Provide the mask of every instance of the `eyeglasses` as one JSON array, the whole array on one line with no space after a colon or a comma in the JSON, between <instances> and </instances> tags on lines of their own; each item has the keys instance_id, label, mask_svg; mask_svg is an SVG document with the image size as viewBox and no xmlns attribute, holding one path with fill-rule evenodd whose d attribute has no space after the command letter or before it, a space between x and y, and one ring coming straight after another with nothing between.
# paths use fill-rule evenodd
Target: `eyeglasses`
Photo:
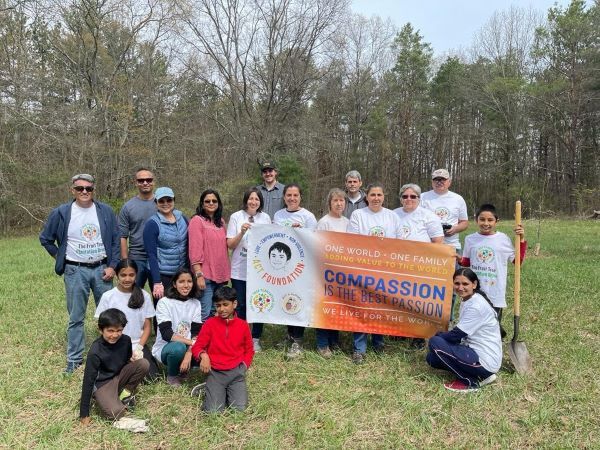
<instances>
[{"instance_id":1,"label":"eyeglasses","mask_svg":"<svg viewBox=\"0 0 600 450\"><path fill-rule=\"evenodd\" d=\"M73 188L76 192L81 193L85 191L90 193L94 191L94 186L73 186Z\"/></svg>"},{"instance_id":2,"label":"eyeglasses","mask_svg":"<svg viewBox=\"0 0 600 450\"><path fill-rule=\"evenodd\" d=\"M218 204L218 200L214 199L206 199L202 202L205 204Z\"/></svg>"},{"instance_id":3,"label":"eyeglasses","mask_svg":"<svg viewBox=\"0 0 600 450\"><path fill-rule=\"evenodd\" d=\"M417 195L408 195L406 194L401 196L402 199L414 199L412 200L419 198Z\"/></svg>"},{"instance_id":4,"label":"eyeglasses","mask_svg":"<svg viewBox=\"0 0 600 450\"><path fill-rule=\"evenodd\" d=\"M169 197L164 197L162 198L157 200L157 203L170 203L174 201L174 199Z\"/></svg>"},{"instance_id":5,"label":"eyeglasses","mask_svg":"<svg viewBox=\"0 0 600 450\"><path fill-rule=\"evenodd\" d=\"M444 178L434 178L433 181L436 182L444 182L447 180Z\"/></svg>"},{"instance_id":6,"label":"eyeglasses","mask_svg":"<svg viewBox=\"0 0 600 450\"><path fill-rule=\"evenodd\" d=\"M138 184L152 184L153 182L153 178L141 178L136 180Z\"/></svg>"}]
</instances>

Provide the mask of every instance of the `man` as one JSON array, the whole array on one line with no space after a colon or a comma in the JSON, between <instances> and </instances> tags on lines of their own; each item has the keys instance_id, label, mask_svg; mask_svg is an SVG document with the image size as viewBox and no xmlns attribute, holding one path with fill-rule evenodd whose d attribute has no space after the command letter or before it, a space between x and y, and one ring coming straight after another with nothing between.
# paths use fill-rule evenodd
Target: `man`
<instances>
[{"instance_id":1,"label":"man","mask_svg":"<svg viewBox=\"0 0 600 450\"><path fill-rule=\"evenodd\" d=\"M345 175L345 189L347 196L346 206L343 212L344 216L349 219L353 212L358 209L368 206L365 200L366 194L361 190L362 184L361 174L356 170L352 170Z\"/></svg>"},{"instance_id":2,"label":"man","mask_svg":"<svg viewBox=\"0 0 600 450\"><path fill-rule=\"evenodd\" d=\"M257 186L263 197L264 202L263 211L265 212L273 219L275 212L283 208L284 208L283 193L285 186L277 181L278 171L274 165L270 162L263 162L261 165L263 184Z\"/></svg>"},{"instance_id":3,"label":"man","mask_svg":"<svg viewBox=\"0 0 600 450\"><path fill-rule=\"evenodd\" d=\"M138 194L127 202L122 208L119 215L120 249L121 260L126 258L136 261L138 269L136 279L136 285L143 289L146 282L149 278L149 267L147 263L147 255L144 247L143 238L144 225L148 218L156 212L156 207L153 190L154 184L154 176L152 172L145 168L140 168L136 171L134 182L138 190Z\"/></svg>"},{"instance_id":4,"label":"man","mask_svg":"<svg viewBox=\"0 0 600 450\"><path fill-rule=\"evenodd\" d=\"M116 216L109 205L94 201L93 195L95 180L90 174L79 174L72 177L71 193L75 199L52 210L40 236L41 244L55 260L55 272L59 275L64 275L67 309L70 317L67 332L67 365L64 372L69 375L82 364L85 339L84 321L90 290L93 291L96 307L103 293L112 288L112 279L115 274L114 270L119 260L119 239Z\"/></svg>"},{"instance_id":5,"label":"man","mask_svg":"<svg viewBox=\"0 0 600 450\"><path fill-rule=\"evenodd\" d=\"M458 255L461 253L461 246L459 238L459 233L465 230L468 226L468 221L467 208L463 197L449 190L452 181L447 169L438 169L433 171L432 176L432 184L433 190L426 192L421 195L421 205L435 213L441 220L444 231L444 243L451 245L456 249Z\"/></svg>"}]
</instances>

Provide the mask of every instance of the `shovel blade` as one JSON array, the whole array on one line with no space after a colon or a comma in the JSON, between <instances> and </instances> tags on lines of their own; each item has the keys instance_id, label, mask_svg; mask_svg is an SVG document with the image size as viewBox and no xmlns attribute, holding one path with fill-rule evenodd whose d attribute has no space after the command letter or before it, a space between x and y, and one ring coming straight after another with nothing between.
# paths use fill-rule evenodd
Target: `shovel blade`
<instances>
[{"instance_id":1,"label":"shovel blade","mask_svg":"<svg viewBox=\"0 0 600 450\"><path fill-rule=\"evenodd\" d=\"M532 363L531 358L524 342L520 341L512 341L508 347L508 351L510 358L511 362L518 374L528 374L532 372Z\"/></svg>"}]
</instances>

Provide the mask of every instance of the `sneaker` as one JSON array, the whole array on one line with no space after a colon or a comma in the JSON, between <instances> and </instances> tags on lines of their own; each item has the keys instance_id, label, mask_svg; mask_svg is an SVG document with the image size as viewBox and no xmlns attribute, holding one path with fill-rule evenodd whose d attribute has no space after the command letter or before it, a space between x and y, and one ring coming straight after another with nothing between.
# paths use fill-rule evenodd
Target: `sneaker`
<instances>
[{"instance_id":1,"label":"sneaker","mask_svg":"<svg viewBox=\"0 0 600 450\"><path fill-rule=\"evenodd\" d=\"M122 401L127 398L131 396L132 396L132 394L128 389L124 388L119 395L119 399Z\"/></svg>"},{"instance_id":2,"label":"sneaker","mask_svg":"<svg viewBox=\"0 0 600 450\"><path fill-rule=\"evenodd\" d=\"M488 377L480 381L479 384L480 387L486 385L490 384L496 381L497 377L497 375L495 374L493 374Z\"/></svg>"},{"instance_id":3,"label":"sneaker","mask_svg":"<svg viewBox=\"0 0 600 450\"><path fill-rule=\"evenodd\" d=\"M377 354L383 354L385 351L385 344L381 344L383 345L378 345L373 348L374 352Z\"/></svg>"},{"instance_id":4,"label":"sneaker","mask_svg":"<svg viewBox=\"0 0 600 450\"><path fill-rule=\"evenodd\" d=\"M303 351L302 347L299 343L295 342L293 342L289 350L285 356L289 359L295 359L301 356Z\"/></svg>"},{"instance_id":5,"label":"sneaker","mask_svg":"<svg viewBox=\"0 0 600 450\"><path fill-rule=\"evenodd\" d=\"M253 338L253 348L255 353L262 351L262 349L259 338Z\"/></svg>"},{"instance_id":6,"label":"sneaker","mask_svg":"<svg viewBox=\"0 0 600 450\"><path fill-rule=\"evenodd\" d=\"M444 383L444 387L448 390L455 392L467 393L470 392L475 392L479 390L479 386L470 386L460 380L456 380Z\"/></svg>"},{"instance_id":7,"label":"sneaker","mask_svg":"<svg viewBox=\"0 0 600 450\"><path fill-rule=\"evenodd\" d=\"M365 359L365 354L363 353L358 352L354 352L352 356L352 362L355 364L359 365L364 363Z\"/></svg>"},{"instance_id":8,"label":"sneaker","mask_svg":"<svg viewBox=\"0 0 600 450\"><path fill-rule=\"evenodd\" d=\"M172 386L175 387L181 387L182 384L181 381L180 377L176 375L177 376L167 376L167 383Z\"/></svg>"},{"instance_id":9,"label":"sneaker","mask_svg":"<svg viewBox=\"0 0 600 450\"><path fill-rule=\"evenodd\" d=\"M287 335L286 336L283 340L276 344L276 347L279 348L286 348L295 341L290 337L292 336Z\"/></svg>"},{"instance_id":10,"label":"sneaker","mask_svg":"<svg viewBox=\"0 0 600 450\"><path fill-rule=\"evenodd\" d=\"M63 372L63 374L68 375L70 375L78 369L82 364L82 362L67 362L67 364Z\"/></svg>"},{"instance_id":11,"label":"sneaker","mask_svg":"<svg viewBox=\"0 0 600 450\"><path fill-rule=\"evenodd\" d=\"M330 344L329 347L332 352L341 352L342 350L342 349L339 343L337 342Z\"/></svg>"},{"instance_id":12,"label":"sneaker","mask_svg":"<svg viewBox=\"0 0 600 450\"><path fill-rule=\"evenodd\" d=\"M128 395L130 396L124 398L121 400L122 402L126 407L128 411L133 411L135 408L136 404L136 400L134 395Z\"/></svg>"},{"instance_id":13,"label":"sneaker","mask_svg":"<svg viewBox=\"0 0 600 450\"><path fill-rule=\"evenodd\" d=\"M317 351L319 355L326 359L332 358L333 354L329 347L325 347L323 348L318 348Z\"/></svg>"},{"instance_id":14,"label":"sneaker","mask_svg":"<svg viewBox=\"0 0 600 450\"><path fill-rule=\"evenodd\" d=\"M203 382L193 387L190 393L191 397L199 397L202 395L206 388L206 382Z\"/></svg>"}]
</instances>

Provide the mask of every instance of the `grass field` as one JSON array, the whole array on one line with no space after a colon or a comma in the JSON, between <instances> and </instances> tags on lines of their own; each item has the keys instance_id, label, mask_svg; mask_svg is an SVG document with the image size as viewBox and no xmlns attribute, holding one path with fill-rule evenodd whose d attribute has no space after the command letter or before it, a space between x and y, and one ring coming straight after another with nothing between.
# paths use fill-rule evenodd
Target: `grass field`
<instances>
[{"instance_id":1,"label":"grass field","mask_svg":"<svg viewBox=\"0 0 600 450\"><path fill-rule=\"evenodd\" d=\"M151 448L172 449L205 448L600 448L600 320L600 221L543 221L540 239L542 251L538 257L532 257L536 223L526 223L530 252L523 266L521 336L533 358L535 374L524 378L503 368L497 383L468 396L446 392L441 384L450 376L431 369L424 362L425 351L411 351L401 343L393 342L384 356L369 355L367 364L354 367L347 354L338 354L328 362L310 350L300 361L285 362L282 352L272 346L283 337L283 327L267 327L264 352L257 354L248 376L251 404L247 412L208 416L198 412L199 400L190 398L187 390L173 390L163 382L142 386L135 416L148 419L152 432L136 435L114 429L94 413L91 426L84 428L77 421L82 370L71 377L63 377L66 319L63 281L53 273L53 262L34 237L0 240L0 448L92 448L96 449ZM91 299L86 323L88 344L96 337ZM512 337L512 314L507 311L503 323ZM306 332L310 339L308 346L314 345L314 332ZM345 336L345 349L350 350L349 336Z\"/></svg>"}]
</instances>

